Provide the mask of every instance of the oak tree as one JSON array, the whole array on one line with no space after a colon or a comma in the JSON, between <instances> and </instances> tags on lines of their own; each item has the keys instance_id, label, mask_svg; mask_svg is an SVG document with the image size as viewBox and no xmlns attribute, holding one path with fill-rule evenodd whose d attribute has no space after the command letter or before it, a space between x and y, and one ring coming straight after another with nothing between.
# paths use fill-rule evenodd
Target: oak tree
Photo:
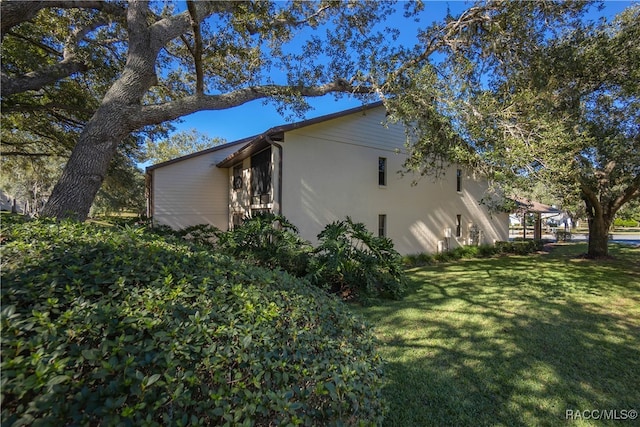
<instances>
[{"instance_id":1,"label":"oak tree","mask_svg":"<svg viewBox=\"0 0 640 427\"><path fill-rule=\"evenodd\" d=\"M435 74L434 54L445 51L463 51L462 47L478 48L476 35L487 33L482 43L494 42L504 46L513 29L534 21L536 28L572 16L584 7L584 2L483 2L473 5L459 15L420 31L416 46L398 45L399 29L383 27L386 17L398 12L391 2L336 2L332 1L246 2L187 1L186 5L174 2L65 0L33 1L4 0L0 5L3 53L2 72L2 104L19 108L30 99L41 99L41 103L27 107L59 115L78 132L67 139L72 154L43 211L44 215L84 219L116 153L134 135L196 111L231 108L255 100L270 100L283 109L305 112L306 98L330 93L369 96L417 94L428 101L421 116L431 116L433 130L417 129L427 135L434 133L453 149L454 133L431 113L434 99L441 99L451 92ZM429 12L427 4L403 2L405 19L423 17ZM61 90L65 85L74 88L73 96ZM32 125L22 122L15 126L18 131ZM52 141L64 140L64 128ZM527 12L534 12L532 21L527 21ZM456 66L464 68L464 60Z\"/></svg>"},{"instance_id":2,"label":"oak tree","mask_svg":"<svg viewBox=\"0 0 640 427\"><path fill-rule=\"evenodd\" d=\"M571 3L509 2L505 8L492 11L467 34L466 42L448 46L443 52L448 56L442 62L412 69L406 91L388 104L397 118L405 121L412 133L412 155L406 166L427 173L432 173L448 162L458 162L486 173L514 196L542 181L556 197L571 205L580 199L585 207L589 224L589 257L607 257L609 229L618 210L640 196L640 47L637 42L640 32L640 6L631 7L611 22L587 22L578 14L586 4L575 4L575 15L570 12ZM549 12L560 18L550 25ZM560 14L553 13L554 8L570 8Z\"/></svg>"},{"instance_id":3,"label":"oak tree","mask_svg":"<svg viewBox=\"0 0 640 427\"><path fill-rule=\"evenodd\" d=\"M47 216L85 218L97 192L104 180L111 160L124 140L133 132L201 110L227 109L257 99L270 99L300 110L305 108L304 97L319 96L332 92L369 93L372 88L362 86L355 76L384 40L384 35L369 30L392 10L388 3L332 2L238 2L188 1L181 11L181 3L137 1L5 1L1 2L3 55L2 72L2 99L8 105L21 97L38 97L49 90L70 81L82 80L98 96L98 104L82 126L66 166L43 211ZM33 31L41 20L56 29L49 35ZM18 54L22 45L38 52L26 60ZM292 49L288 43L301 34L307 38ZM51 108L62 99L48 99L44 108ZM13 55L4 56L5 46L11 46Z\"/></svg>"}]
</instances>

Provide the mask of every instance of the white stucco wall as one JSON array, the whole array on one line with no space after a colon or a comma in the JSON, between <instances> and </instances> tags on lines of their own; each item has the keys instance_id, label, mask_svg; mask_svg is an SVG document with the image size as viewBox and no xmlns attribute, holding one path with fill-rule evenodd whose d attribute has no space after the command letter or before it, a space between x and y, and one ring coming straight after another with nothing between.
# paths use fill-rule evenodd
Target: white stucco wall
<instances>
[{"instance_id":1,"label":"white stucco wall","mask_svg":"<svg viewBox=\"0 0 640 427\"><path fill-rule=\"evenodd\" d=\"M455 235L456 215L462 215L462 234L460 238L452 237L449 241L451 247L468 243L470 222L482 229L484 243L492 243L496 240L508 240L508 218L506 214L491 215L479 203L487 186L465 172L461 192L456 192L456 167L449 169L444 178L434 183L431 178L422 178L415 187L411 185L414 177L410 175L402 176L396 172L401 170L405 156L402 152L405 136L401 126L383 127L385 112L383 107L292 131L286 132L283 144L283 184L282 213L299 228L303 238L315 242L317 234L330 222L350 216L356 221L364 223L371 232L377 233L379 214L387 215L387 236L393 239L397 250L403 254L438 251L438 241L445 239L445 229L450 227ZM378 186L378 157L387 158L387 186Z\"/></svg>"},{"instance_id":2,"label":"white stucco wall","mask_svg":"<svg viewBox=\"0 0 640 427\"><path fill-rule=\"evenodd\" d=\"M156 224L167 225L175 229L180 229L191 225L204 224L211 224L223 230L227 230L229 219L229 179L228 170L217 168L216 164L241 147L236 144L204 154L159 167L153 170L152 186L153 196L153 219Z\"/></svg>"}]
</instances>

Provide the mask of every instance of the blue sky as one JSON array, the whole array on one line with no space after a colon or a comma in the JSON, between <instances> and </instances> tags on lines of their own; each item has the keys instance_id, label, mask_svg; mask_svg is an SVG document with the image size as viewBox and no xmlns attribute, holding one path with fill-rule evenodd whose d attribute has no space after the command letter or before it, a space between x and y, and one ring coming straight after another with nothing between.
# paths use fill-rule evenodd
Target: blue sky
<instances>
[{"instance_id":1,"label":"blue sky","mask_svg":"<svg viewBox=\"0 0 640 427\"><path fill-rule=\"evenodd\" d=\"M272 127L287 123L287 119L278 113L274 105L258 100L231 109L216 111L203 111L183 117L180 123L175 124L177 131L194 129L211 137L218 137L223 138L230 142L261 133ZM432 1L427 3L421 22L417 24L400 16L386 22L390 26L396 26L402 30L402 42L413 45L415 41L415 30L418 26L425 27L432 22L441 20L445 15L448 7L454 15L467 8L467 3L462 1ZM333 94L318 98L312 98L308 101L313 108L303 117L307 119L343 110L361 105L361 101L354 98L344 97L336 101ZM594 9L588 17L596 21L600 17L611 18L632 4L637 4L637 1L605 1L603 10L598 12ZM299 117L292 120L299 121Z\"/></svg>"}]
</instances>

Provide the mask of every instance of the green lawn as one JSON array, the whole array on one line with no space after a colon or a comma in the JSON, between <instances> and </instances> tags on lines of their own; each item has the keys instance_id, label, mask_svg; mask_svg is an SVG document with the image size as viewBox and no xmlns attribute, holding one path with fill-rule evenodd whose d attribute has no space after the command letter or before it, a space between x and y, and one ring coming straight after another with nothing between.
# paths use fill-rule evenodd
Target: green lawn
<instances>
[{"instance_id":1,"label":"green lawn","mask_svg":"<svg viewBox=\"0 0 640 427\"><path fill-rule=\"evenodd\" d=\"M472 260L409 270L413 283L407 296L402 301L387 301L368 307L354 307L375 326L382 355L387 360L385 393L391 407L385 423L390 426L565 425L638 425L639 421L573 421L565 419L566 411L619 410L614 416L625 416L627 410L640 410L640 249L611 245L611 253L616 259L597 262L576 258L576 254L587 252L584 243L555 246L551 254Z\"/></svg>"}]
</instances>

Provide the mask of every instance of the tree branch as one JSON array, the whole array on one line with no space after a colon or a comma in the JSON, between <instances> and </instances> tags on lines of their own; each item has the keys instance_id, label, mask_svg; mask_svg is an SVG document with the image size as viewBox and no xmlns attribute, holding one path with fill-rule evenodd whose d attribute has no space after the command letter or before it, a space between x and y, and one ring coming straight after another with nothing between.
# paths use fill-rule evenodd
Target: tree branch
<instances>
[{"instance_id":1,"label":"tree branch","mask_svg":"<svg viewBox=\"0 0 640 427\"><path fill-rule=\"evenodd\" d=\"M32 39L21 34L16 33L12 31L10 31L6 34L19 39L20 39L39 48L48 53L56 56L63 57L63 53L45 44L38 41Z\"/></svg>"},{"instance_id":2,"label":"tree branch","mask_svg":"<svg viewBox=\"0 0 640 427\"><path fill-rule=\"evenodd\" d=\"M191 23L194 34L194 46L193 50L189 49L192 53L194 61L196 76L196 94L204 94L204 75L202 58L203 48L200 20L198 19L197 10L193 0L189 0L187 3L189 13L191 17Z\"/></svg>"},{"instance_id":3,"label":"tree branch","mask_svg":"<svg viewBox=\"0 0 640 427\"><path fill-rule=\"evenodd\" d=\"M31 90L38 90L47 85L79 72L87 71L88 67L83 61L79 60L75 50L77 43L85 37L90 32L107 23L102 20L98 20L85 27L76 29L69 36L66 41L62 55L63 59L56 64L18 76L9 76L4 73L0 75L3 96L9 96L14 94ZM53 51L55 55L60 55L58 51Z\"/></svg>"},{"instance_id":4,"label":"tree branch","mask_svg":"<svg viewBox=\"0 0 640 427\"><path fill-rule=\"evenodd\" d=\"M485 23L490 19L487 15L488 11L493 9L492 5L477 7L472 7L467 10L456 20L451 21L444 26L438 33L431 38L421 53L421 54L405 62L392 73L392 79L401 75L407 70L416 66L426 60L439 49L446 46L454 50L462 43L458 36L464 29L475 23Z\"/></svg>"},{"instance_id":5,"label":"tree branch","mask_svg":"<svg viewBox=\"0 0 640 427\"><path fill-rule=\"evenodd\" d=\"M21 76L13 77L8 77L5 73L1 73L0 78L0 82L2 86L2 93L3 97L22 92L39 89L46 85L53 83L63 78L68 77L78 72L87 70L86 65L82 62L67 58L58 63L40 70L27 73Z\"/></svg>"},{"instance_id":6,"label":"tree branch","mask_svg":"<svg viewBox=\"0 0 640 427\"><path fill-rule=\"evenodd\" d=\"M618 196L611 204L611 212L614 213L618 211L622 206L631 200L636 198L640 198L640 175L638 175L626 189L623 193Z\"/></svg>"},{"instance_id":7,"label":"tree branch","mask_svg":"<svg viewBox=\"0 0 640 427\"><path fill-rule=\"evenodd\" d=\"M2 107L3 113L23 112L48 111L55 109L66 111L89 114L92 114L94 111L86 108L82 108L78 106L72 105L68 105L57 102L52 102L50 103L33 105L25 104L3 105Z\"/></svg>"},{"instance_id":8,"label":"tree branch","mask_svg":"<svg viewBox=\"0 0 640 427\"><path fill-rule=\"evenodd\" d=\"M30 20L35 17L40 10L47 8L59 8L68 9L75 8L99 10L110 15L122 17L126 15L126 8L120 4L98 0L49 0L45 1L3 0L0 4L0 13L2 17L0 24L2 39L10 29L19 24Z\"/></svg>"},{"instance_id":9,"label":"tree branch","mask_svg":"<svg viewBox=\"0 0 640 427\"><path fill-rule=\"evenodd\" d=\"M374 93L374 88L359 86L353 86L343 79L339 79L333 82L318 86L300 87L293 87L286 85L274 85L254 86L236 90L222 95L192 95L169 103L145 106L139 107L138 111L131 115L131 125L135 128L147 125L157 124L202 110L221 110L238 106L254 100L278 96L284 96L293 94L297 96L312 97L322 96L334 92L339 92L357 94L369 94Z\"/></svg>"},{"instance_id":10,"label":"tree branch","mask_svg":"<svg viewBox=\"0 0 640 427\"><path fill-rule=\"evenodd\" d=\"M3 150L2 155L5 156L14 156L35 157L49 157L58 156L60 155L55 153L37 152L30 152L16 151L4 152Z\"/></svg>"}]
</instances>

